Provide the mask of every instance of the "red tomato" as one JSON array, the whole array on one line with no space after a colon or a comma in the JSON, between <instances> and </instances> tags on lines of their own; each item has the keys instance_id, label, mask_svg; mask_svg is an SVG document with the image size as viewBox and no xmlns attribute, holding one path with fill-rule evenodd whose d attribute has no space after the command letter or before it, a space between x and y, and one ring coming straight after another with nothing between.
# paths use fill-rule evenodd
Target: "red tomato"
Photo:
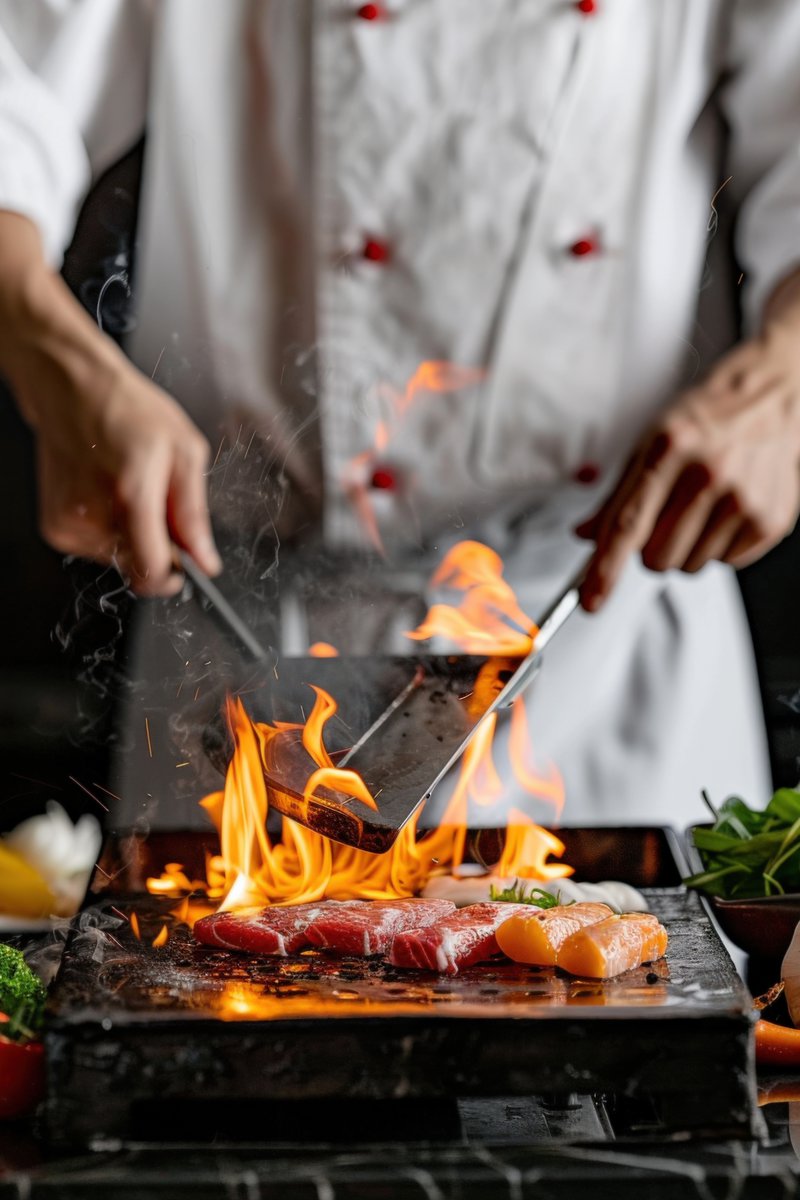
<instances>
[{"instance_id":1,"label":"red tomato","mask_svg":"<svg viewBox=\"0 0 800 1200\"><path fill-rule=\"evenodd\" d=\"M44 1096L44 1046L40 1041L22 1045L0 1036L0 1119L11 1119L29 1115Z\"/></svg>"}]
</instances>

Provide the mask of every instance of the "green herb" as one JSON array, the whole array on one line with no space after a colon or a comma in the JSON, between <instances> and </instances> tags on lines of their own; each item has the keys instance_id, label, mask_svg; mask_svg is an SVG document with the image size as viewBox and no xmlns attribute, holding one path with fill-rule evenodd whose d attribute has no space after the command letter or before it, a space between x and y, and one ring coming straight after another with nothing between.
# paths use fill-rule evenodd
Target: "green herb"
<instances>
[{"instance_id":1,"label":"green herb","mask_svg":"<svg viewBox=\"0 0 800 1200\"><path fill-rule=\"evenodd\" d=\"M731 797L717 811L708 803L716 818L711 828L695 828L692 838L703 862L703 870L684 880L685 885L721 899L753 898L800 891L800 792L790 789L779 789L764 810L751 809L741 798Z\"/></svg>"},{"instance_id":2,"label":"green herb","mask_svg":"<svg viewBox=\"0 0 800 1200\"><path fill-rule=\"evenodd\" d=\"M46 992L42 983L29 967L20 951L0 943L0 1012L10 1019L0 1026L0 1034L16 1040L29 1040L37 1036L42 1027Z\"/></svg>"},{"instance_id":3,"label":"green herb","mask_svg":"<svg viewBox=\"0 0 800 1200\"><path fill-rule=\"evenodd\" d=\"M490 884L490 900L495 901L500 901L527 904L544 909L548 909L557 906L560 902L558 896L532 885L526 893L524 885L517 879L512 886L502 889Z\"/></svg>"}]
</instances>

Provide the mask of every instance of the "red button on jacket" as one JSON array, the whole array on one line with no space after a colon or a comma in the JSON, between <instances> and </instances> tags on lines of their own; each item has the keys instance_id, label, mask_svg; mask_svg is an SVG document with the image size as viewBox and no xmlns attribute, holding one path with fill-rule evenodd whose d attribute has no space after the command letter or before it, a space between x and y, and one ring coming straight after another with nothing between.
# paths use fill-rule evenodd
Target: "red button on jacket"
<instances>
[{"instance_id":1,"label":"red button on jacket","mask_svg":"<svg viewBox=\"0 0 800 1200\"><path fill-rule=\"evenodd\" d=\"M597 10L597 0L577 0L575 6L579 11L585 15L593 15Z\"/></svg>"},{"instance_id":2,"label":"red button on jacket","mask_svg":"<svg viewBox=\"0 0 800 1200\"><path fill-rule=\"evenodd\" d=\"M385 243L376 239L369 238L366 239L362 248L362 254L364 258L372 262L379 263L387 263L392 255L389 246Z\"/></svg>"},{"instance_id":3,"label":"red button on jacket","mask_svg":"<svg viewBox=\"0 0 800 1200\"><path fill-rule=\"evenodd\" d=\"M397 486L397 479L394 471L389 466L379 466L374 469L370 482L372 489L393 491Z\"/></svg>"},{"instance_id":4,"label":"red button on jacket","mask_svg":"<svg viewBox=\"0 0 800 1200\"><path fill-rule=\"evenodd\" d=\"M600 468L596 463L590 462L585 462L574 472L574 480L579 483L586 485L594 484L600 476Z\"/></svg>"},{"instance_id":5,"label":"red button on jacket","mask_svg":"<svg viewBox=\"0 0 800 1200\"><path fill-rule=\"evenodd\" d=\"M569 247L569 253L575 257L581 257L593 255L600 251L600 244L597 238L588 236L577 240Z\"/></svg>"},{"instance_id":6,"label":"red button on jacket","mask_svg":"<svg viewBox=\"0 0 800 1200\"><path fill-rule=\"evenodd\" d=\"M386 15L386 10L381 4L375 3L365 3L356 10L356 15L361 19L370 21L383 19Z\"/></svg>"}]
</instances>

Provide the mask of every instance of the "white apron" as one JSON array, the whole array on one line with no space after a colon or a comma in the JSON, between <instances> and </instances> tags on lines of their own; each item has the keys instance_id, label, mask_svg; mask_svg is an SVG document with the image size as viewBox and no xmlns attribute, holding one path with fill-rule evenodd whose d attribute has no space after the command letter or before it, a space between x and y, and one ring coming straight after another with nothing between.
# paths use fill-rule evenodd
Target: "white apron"
<instances>
[{"instance_id":1,"label":"white apron","mask_svg":"<svg viewBox=\"0 0 800 1200\"><path fill-rule=\"evenodd\" d=\"M383 591L413 594L444 547L463 536L482 537L500 551L526 610L536 617L584 554L569 530L598 503L643 427L708 357L711 339L694 322L701 283L712 308L726 306L725 278L704 271L717 187L736 212L745 324L753 330L769 291L797 263L800 202L800 7L792 0L599 0L595 6L558 0L391 0L385 20L342 0L26 0L0 0L0 204L32 215L57 262L88 181L148 124L137 283L139 322L129 348L137 364L177 395L218 445L222 414L229 435L211 481L218 519L241 536L231 567L251 608L272 602L274 537L314 539L329 555L348 554L380 537L389 563L360 590L364 618L353 623L354 595L319 605L302 628L349 649L395 648L408 614L371 622ZM712 566L695 579L651 575L632 565L605 613L577 619L552 647L533 697L536 750L557 760L567 784L566 821L684 822L699 811L699 788L764 800L769 779L751 650L732 573ZM199 784L168 735L192 725L192 707L175 717L189 617L169 626L174 663L142 633L137 670L146 684L131 699L130 728L160 730L160 753L123 755L117 788L131 812L181 824ZM432 359L474 369L463 387L406 401L402 391L420 363ZM271 495L230 483L227 451L246 459L254 426ZM193 636L191 682L216 668ZM296 625L282 630L286 649L298 650Z\"/></svg>"}]
</instances>

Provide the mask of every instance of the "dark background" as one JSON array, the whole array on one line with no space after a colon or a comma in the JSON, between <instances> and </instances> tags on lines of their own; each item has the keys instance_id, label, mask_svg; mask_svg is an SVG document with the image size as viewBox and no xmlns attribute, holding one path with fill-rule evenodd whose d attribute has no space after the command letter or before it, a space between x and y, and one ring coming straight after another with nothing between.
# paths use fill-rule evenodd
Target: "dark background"
<instances>
[{"instance_id":1,"label":"dark background","mask_svg":"<svg viewBox=\"0 0 800 1200\"><path fill-rule=\"evenodd\" d=\"M0 830L8 828L51 796L75 812L96 806L81 788L106 784L107 743L113 729L112 666L94 661L94 650L108 641L111 625L102 610L92 568L79 564L67 565L41 542L37 532L34 445L8 394L0 387L0 559L4 573L0 614L0 754ZM800 573L800 530L762 561L739 576L756 647L776 785L795 785L800 777L800 625L797 596ZM100 183L87 202L64 268L65 278L91 309L104 279L126 269L135 221L135 201L142 149L140 145ZM110 333L125 331L125 286L117 284L108 292L103 310ZM789 704L796 695L796 712Z\"/></svg>"}]
</instances>

